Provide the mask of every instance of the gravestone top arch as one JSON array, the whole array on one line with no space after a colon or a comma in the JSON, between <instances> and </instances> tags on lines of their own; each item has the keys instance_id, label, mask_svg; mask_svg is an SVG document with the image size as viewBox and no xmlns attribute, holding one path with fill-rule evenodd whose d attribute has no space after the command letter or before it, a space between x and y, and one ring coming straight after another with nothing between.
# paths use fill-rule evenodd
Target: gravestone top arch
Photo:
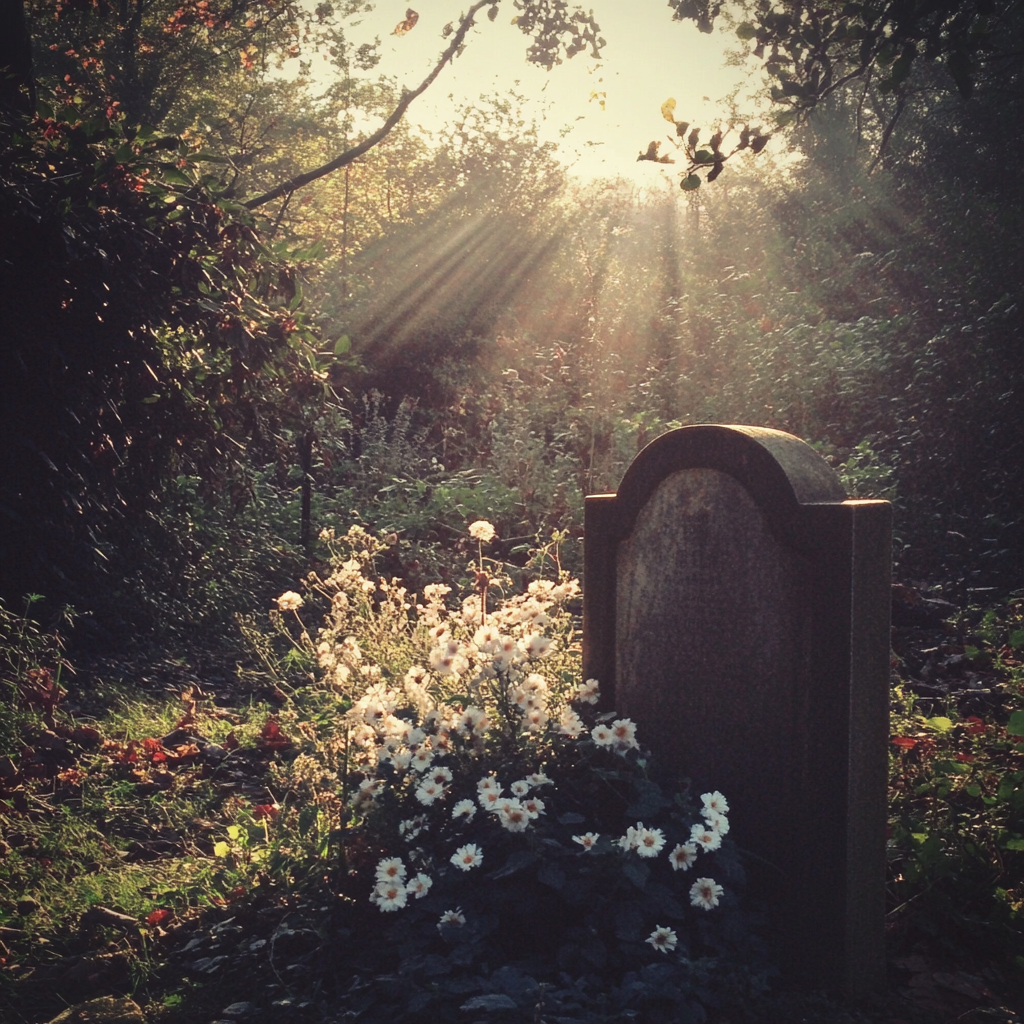
<instances>
[{"instance_id":1,"label":"gravestone top arch","mask_svg":"<svg viewBox=\"0 0 1024 1024\"><path fill-rule=\"evenodd\" d=\"M883 982L883 952L891 540L890 503L847 499L838 477L810 445L783 431L747 426L698 425L667 432L638 453L615 494L586 498L584 590L584 678L598 678L607 707L634 719L662 765L702 789L721 789L730 801L734 838L753 854L754 890L766 894L773 942L782 965L793 977L858 995Z\"/></svg>"}]
</instances>

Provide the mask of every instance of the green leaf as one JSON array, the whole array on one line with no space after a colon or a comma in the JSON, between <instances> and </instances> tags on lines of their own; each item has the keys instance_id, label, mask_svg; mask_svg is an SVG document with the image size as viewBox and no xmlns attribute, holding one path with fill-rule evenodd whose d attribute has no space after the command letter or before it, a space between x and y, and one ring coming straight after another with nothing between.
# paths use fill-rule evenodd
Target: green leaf
<instances>
[{"instance_id":1,"label":"green leaf","mask_svg":"<svg viewBox=\"0 0 1024 1024\"><path fill-rule=\"evenodd\" d=\"M1024 629L1018 629L1011 632L1009 636L1009 645L1013 648L1024 648Z\"/></svg>"},{"instance_id":2,"label":"green leaf","mask_svg":"<svg viewBox=\"0 0 1024 1024\"><path fill-rule=\"evenodd\" d=\"M229 855L230 851L230 847L228 843L224 841L218 841L214 847L214 855L217 857L225 857Z\"/></svg>"},{"instance_id":3,"label":"green leaf","mask_svg":"<svg viewBox=\"0 0 1024 1024\"><path fill-rule=\"evenodd\" d=\"M623 864L623 872L629 881L640 890L644 890L650 875L650 871L647 865L636 859L630 858Z\"/></svg>"},{"instance_id":4,"label":"green leaf","mask_svg":"<svg viewBox=\"0 0 1024 1024\"><path fill-rule=\"evenodd\" d=\"M351 349L351 342L348 335L342 335L336 340L334 347L334 354L338 356L346 354Z\"/></svg>"},{"instance_id":5,"label":"green leaf","mask_svg":"<svg viewBox=\"0 0 1024 1024\"><path fill-rule=\"evenodd\" d=\"M1018 709L1012 713L1006 727L1008 734L1014 736L1024 736L1024 709Z\"/></svg>"},{"instance_id":6,"label":"green leaf","mask_svg":"<svg viewBox=\"0 0 1024 1024\"><path fill-rule=\"evenodd\" d=\"M1024 838L1020 837L1015 837L1006 841L1003 845L1005 849L1013 851L1024 851Z\"/></svg>"},{"instance_id":7,"label":"green leaf","mask_svg":"<svg viewBox=\"0 0 1024 1024\"><path fill-rule=\"evenodd\" d=\"M685 191L690 191L698 189L702 183L701 178L697 175L692 173L681 180L680 185L681 189Z\"/></svg>"},{"instance_id":8,"label":"green leaf","mask_svg":"<svg viewBox=\"0 0 1024 1024\"><path fill-rule=\"evenodd\" d=\"M713 152L709 150L702 149L697 151L694 155L694 162L700 164L713 163L715 158Z\"/></svg>"},{"instance_id":9,"label":"green leaf","mask_svg":"<svg viewBox=\"0 0 1024 1024\"><path fill-rule=\"evenodd\" d=\"M756 36L756 30L754 26L748 22L743 22L737 27L736 32L737 37L744 41L748 41Z\"/></svg>"},{"instance_id":10,"label":"green leaf","mask_svg":"<svg viewBox=\"0 0 1024 1024\"><path fill-rule=\"evenodd\" d=\"M925 721L926 726L938 732L943 733L947 732L953 728L953 723L948 717L940 716L936 716Z\"/></svg>"}]
</instances>

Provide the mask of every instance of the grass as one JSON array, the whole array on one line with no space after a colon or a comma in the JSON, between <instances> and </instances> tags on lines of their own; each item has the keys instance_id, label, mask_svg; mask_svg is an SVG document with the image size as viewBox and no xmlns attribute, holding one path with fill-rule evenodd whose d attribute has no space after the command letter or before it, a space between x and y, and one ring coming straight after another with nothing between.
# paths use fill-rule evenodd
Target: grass
<instances>
[{"instance_id":1,"label":"grass","mask_svg":"<svg viewBox=\"0 0 1024 1024\"><path fill-rule=\"evenodd\" d=\"M16 698L17 737L4 756L17 772L0 779L0 1019L19 1024L48 1020L65 1006L99 994L130 994L153 1020L175 1024L218 1013L230 1002L255 1000L285 1019L329 1019L333 943L346 931L346 910L339 900L329 808L298 754L313 749L343 710L336 695L299 686L284 701L279 681L267 685L273 704L252 691L253 670L233 685L230 708L187 688L176 697L155 698L125 678L99 682L83 670L70 686L75 715L34 701L17 687L18 677L60 655L60 645L22 627L22 653L6 655L4 683ZM981 979L1012 1002L1024 988L1024 601L973 609L934 627L904 631L897 646L900 682L894 689L890 798L889 953L895 994L917 966ZM785 999L806 1020L929 1020L910 1004L868 1011ZM172 742L182 728L204 743Z\"/></svg>"}]
</instances>

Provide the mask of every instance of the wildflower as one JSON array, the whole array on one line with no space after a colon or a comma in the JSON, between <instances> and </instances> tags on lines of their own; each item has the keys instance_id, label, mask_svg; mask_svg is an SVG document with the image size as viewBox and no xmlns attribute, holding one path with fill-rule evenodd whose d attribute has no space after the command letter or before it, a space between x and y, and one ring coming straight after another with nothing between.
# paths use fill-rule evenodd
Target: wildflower
<instances>
[{"instance_id":1,"label":"wildflower","mask_svg":"<svg viewBox=\"0 0 1024 1024\"><path fill-rule=\"evenodd\" d=\"M469 665L468 661L461 651L459 643L451 638L430 651L429 658L430 666L439 676L460 675L468 669Z\"/></svg>"},{"instance_id":2,"label":"wildflower","mask_svg":"<svg viewBox=\"0 0 1024 1024\"><path fill-rule=\"evenodd\" d=\"M730 828L728 818L723 814L705 811L704 816L705 822L708 828L713 830L724 836L729 832Z\"/></svg>"},{"instance_id":3,"label":"wildflower","mask_svg":"<svg viewBox=\"0 0 1024 1024\"><path fill-rule=\"evenodd\" d=\"M725 815L729 812L729 806L727 801L723 794L717 791L702 794L701 798L705 815L709 812Z\"/></svg>"},{"instance_id":4,"label":"wildflower","mask_svg":"<svg viewBox=\"0 0 1024 1024\"><path fill-rule=\"evenodd\" d=\"M679 870L688 870L695 860L697 855L697 845L692 842L684 844L678 844L669 855L670 862L674 871Z\"/></svg>"},{"instance_id":5,"label":"wildflower","mask_svg":"<svg viewBox=\"0 0 1024 1024\"><path fill-rule=\"evenodd\" d=\"M444 584L429 584L424 587L424 599L431 604L439 604L447 594L451 592L451 587Z\"/></svg>"},{"instance_id":6,"label":"wildflower","mask_svg":"<svg viewBox=\"0 0 1024 1024\"><path fill-rule=\"evenodd\" d=\"M499 801L495 809L497 811L499 823L507 830L513 832L525 831L529 825L530 815L518 799L513 798Z\"/></svg>"},{"instance_id":7,"label":"wildflower","mask_svg":"<svg viewBox=\"0 0 1024 1024\"><path fill-rule=\"evenodd\" d=\"M456 726L458 732L467 736L484 734L490 725L490 721L483 710L472 706L465 709L459 717Z\"/></svg>"},{"instance_id":8,"label":"wildflower","mask_svg":"<svg viewBox=\"0 0 1024 1024\"><path fill-rule=\"evenodd\" d=\"M724 889L710 878L699 878L694 882L689 891L691 905L709 910L719 905L719 898L723 893Z\"/></svg>"},{"instance_id":9,"label":"wildflower","mask_svg":"<svg viewBox=\"0 0 1024 1024\"><path fill-rule=\"evenodd\" d=\"M545 811L545 804L539 797L529 797L522 800L522 805L528 816L532 819L536 818Z\"/></svg>"},{"instance_id":10,"label":"wildflower","mask_svg":"<svg viewBox=\"0 0 1024 1024\"><path fill-rule=\"evenodd\" d=\"M523 778L512 783L510 788L513 796L520 798L524 796L529 792L531 787L529 781Z\"/></svg>"},{"instance_id":11,"label":"wildflower","mask_svg":"<svg viewBox=\"0 0 1024 1024\"><path fill-rule=\"evenodd\" d=\"M501 791L492 789L486 789L479 792L478 797L478 802L483 809L490 811L496 811L502 802Z\"/></svg>"},{"instance_id":12,"label":"wildflower","mask_svg":"<svg viewBox=\"0 0 1024 1024\"><path fill-rule=\"evenodd\" d=\"M526 709L524 713L524 722L529 732L538 732L542 730L550 718L542 705L535 705Z\"/></svg>"},{"instance_id":13,"label":"wildflower","mask_svg":"<svg viewBox=\"0 0 1024 1024\"><path fill-rule=\"evenodd\" d=\"M287 591L276 599L279 611L296 611L303 606L304 602L303 598L297 593L293 591Z\"/></svg>"},{"instance_id":14,"label":"wildflower","mask_svg":"<svg viewBox=\"0 0 1024 1024\"><path fill-rule=\"evenodd\" d=\"M531 786L535 788L552 783L552 780L546 776L543 772L538 772L536 773L532 773L527 779Z\"/></svg>"},{"instance_id":15,"label":"wildflower","mask_svg":"<svg viewBox=\"0 0 1024 1024\"><path fill-rule=\"evenodd\" d=\"M484 520L478 520L469 525L468 530L470 536L482 543L488 543L494 539L496 535L496 530L492 524Z\"/></svg>"},{"instance_id":16,"label":"wildflower","mask_svg":"<svg viewBox=\"0 0 1024 1024\"><path fill-rule=\"evenodd\" d=\"M442 930L444 926L455 926L460 927L466 923L466 919L460 908L458 909L445 911L441 916L438 923L438 929Z\"/></svg>"},{"instance_id":17,"label":"wildflower","mask_svg":"<svg viewBox=\"0 0 1024 1024\"><path fill-rule=\"evenodd\" d=\"M551 648L551 640L537 634L532 634L524 638L522 649L527 658L532 659L541 659L552 653Z\"/></svg>"},{"instance_id":18,"label":"wildflower","mask_svg":"<svg viewBox=\"0 0 1024 1024\"><path fill-rule=\"evenodd\" d=\"M397 857L383 859L379 862L376 869L376 878L380 881L404 881L406 876L407 870L401 859Z\"/></svg>"},{"instance_id":19,"label":"wildflower","mask_svg":"<svg viewBox=\"0 0 1024 1024\"><path fill-rule=\"evenodd\" d=\"M388 881L378 883L371 897L371 901L377 904L381 912L391 912L405 906L407 902L407 892L405 886L399 882Z\"/></svg>"},{"instance_id":20,"label":"wildflower","mask_svg":"<svg viewBox=\"0 0 1024 1024\"><path fill-rule=\"evenodd\" d=\"M434 753L429 746L421 746L412 756L411 761L411 765L416 771L423 772L429 767L434 756Z\"/></svg>"},{"instance_id":21,"label":"wildflower","mask_svg":"<svg viewBox=\"0 0 1024 1024\"><path fill-rule=\"evenodd\" d=\"M493 625L484 625L477 629L474 635L473 640L474 645L482 652L488 654L496 654L500 649L502 638L500 631Z\"/></svg>"},{"instance_id":22,"label":"wildflower","mask_svg":"<svg viewBox=\"0 0 1024 1024\"><path fill-rule=\"evenodd\" d=\"M405 771L410 765L412 757L412 752L408 750L401 750L393 752L390 756L390 759L396 770L401 771Z\"/></svg>"},{"instance_id":23,"label":"wildflower","mask_svg":"<svg viewBox=\"0 0 1024 1024\"><path fill-rule=\"evenodd\" d=\"M630 719L619 719L612 723L611 729L617 749L621 752L631 748L638 748L639 745L635 738L636 726Z\"/></svg>"},{"instance_id":24,"label":"wildflower","mask_svg":"<svg viewBox=\"0 0 1024 1024\"><path fill-rule=\"evenodd\" d=\"M466 871L478 866L482 863L482 852L476 844L467 844L455 850L457 851L450 858L451 863L461 870Z\"/></svg>"},{"instance_id":25,"label":"wildflower","mask_svg":"<svg viewBox=\"0 0 1024 1024\"><path fill-rule=\"evenodd\" d=\"M615 735L607 725L599 724L594 727L591 731L591 737L596 745L604 747L609 747L613 745L615 741Z\"/></svg>"},{"instance_id":26,"label":"wildflower","mask_svg":"<svg viewBox=\"0 0 1024 1024\"><path fill-rule=\"evenodd\" d=\"M454 820L463 819L468 822L473 818L476 812L475 806L471 800L464 799L457 802L452 809L452 816Z\"/></svg>"},{"instance_id":27,"label":"wildflower","mask_svg":"<svg viewBox=\"0 0 1024 1024\"><path fill-rule=\"evenodd\" d=\"M422 898L426 896L432 884L432 879L422 872L417 874L414 878L410 880L406 887L407 893L417 898Z\"/></svg>"},{"instance_id":28,"label":"wildflower","mask_svg":"<svg viewBox=\"0 0 1024 1024\"><path fill-rule=\"evenodd\" d=\"M437 784L442 785L453 780L453 775L451 770L443 766L437 766L430 773L429 778Z\"/></svg>"},{"instance_id":29,"label":"wildflower","mask_svg":"<svg viewBox=\"0 0 1024 1024\"><path fill-rule=\"evenodd\" d=\"M720 833L701 824L695 824L691 830L691 841L697 843L706 851L710 852L720 848L722 841L722 837Z\"/></svg>"},{"instance_id":30,"label":"wildflower","mask_svg":"<svg viewBox=\"0 0 1024 1024\"><path fill-rule=\"evenodd\" d=\"M574 739L587 731L584 724L577 713L567 706L562 709L559 721L558 733Z\"/></svg>"},{"instance_id":31,"label":"wildflower","mask_svg":"<svg viewBox=\"0 0 1024 1024\"><path fill-rule=\"evenodd\" d=\"M489 775L480 779L477 784L478 793L482 794L486 791L493 791L500 794L503 788L494 775Z\"/></svg>"},{"instance_id":32,"label":"wildflower","mask_svg":"<svg viewBox=\"0 0 1024 1024\"><path fill-rule=\"evenodd\" d=\"M573 841L581 845L585 851L589 851L593 849L599 837L598 833L588 832L581 835L572 836Z\"/></svg>"},{"instance_id":33,"label":"wildflower","mask_svg":"<svg viewBox=\"0 0 1024 1024\"><path fill-rule=\"evenodd\" d=\"M626 834L617 841L621 849L628 850L636 849L639 839L639 834L643 829L642 823L638 823L636 828L631 826L627 828Z\"/></svg>"},{"instance_id":34,"label":"wildflower","mask_svg":"<svg viewBox=\"0 0 1024 1024\"><path fill-rule=\"evenodd\" d=\"M655 949L665 953L667 953L675 949L677 944L677 934L671 928L658 926L645 941Z\"/></svg>"},{"instance_id":35,"label":"wildflower","mask_svg":"<svg viewBox=\"0 0 1024 1024\"><path fill-rule=\"evenodd\" d=\"M418 801L426 806L432 805L438 798L443 796L445 787L429 779L420 784L415 791L415 796Z\"/></svg>"},{"instance_id":36,"label":"wildflower","mask_svg":"<svg viewBox=\"0 0 1024 1024\"><path fill-rule=\"evenodd\" d=\"M418 836L423 830L426 824L426 817L421 815L414 818L403 820L398 826L399 835L403 837L406 842L410 842Z\"/></svg>"},{"instance_id":37,"label":"wildflower","mask_svg":"<svg viewBox=\"0 0 1024 1024\"><path fill-rule=\"evenodd\" d=\"M641 827L638 822L637 838L635 849L639 856L649 858L657 856L665 845L664 833L658 829L649 829Z\"/></svg>"}]
</instances>

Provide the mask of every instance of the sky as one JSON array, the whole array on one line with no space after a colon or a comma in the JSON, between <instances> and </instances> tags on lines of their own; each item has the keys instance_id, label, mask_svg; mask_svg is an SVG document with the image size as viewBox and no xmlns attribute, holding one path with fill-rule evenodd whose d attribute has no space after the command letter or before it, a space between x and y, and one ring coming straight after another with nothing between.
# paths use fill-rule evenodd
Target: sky
<instances>
[{"instance_id":1,"label":"sky","mask_svg":"<svg viewBox=\"0 0 1024 1024\"><path fill-rule=\"evenodd\" d=\"M622 176L653 185L660 179L679 181L676 168L635 159L651 140L667 140L674 130L661 116L661 106L669 97L676 99L676 118L710 129L724 119L726 108L721 101L744 75L742 68L724 66L724 50L738 42L728 29L702 35L692 22L673 22L666 0L588 0L607 42L598 61L584 51L548 72L525 61L528 38L510 22L516 9L503 3L494 23L481 10L463 53L408 110L407 121L430 130L440 127L454 110L486 93L517 91L530 98L525 114L544 121L541 137L559 142L561 159L582 179ZM457 0L412 0L419 19L412 31L400 37L390 33L406 16L406 1L382 0L349 33L349 40L357 44L379 35L381 60L377 70L411 88L421 83L444 48L441 28L468 8ZM662 153L670 149L668 141L662 141Z\"/></svg>"}]
</instances>

